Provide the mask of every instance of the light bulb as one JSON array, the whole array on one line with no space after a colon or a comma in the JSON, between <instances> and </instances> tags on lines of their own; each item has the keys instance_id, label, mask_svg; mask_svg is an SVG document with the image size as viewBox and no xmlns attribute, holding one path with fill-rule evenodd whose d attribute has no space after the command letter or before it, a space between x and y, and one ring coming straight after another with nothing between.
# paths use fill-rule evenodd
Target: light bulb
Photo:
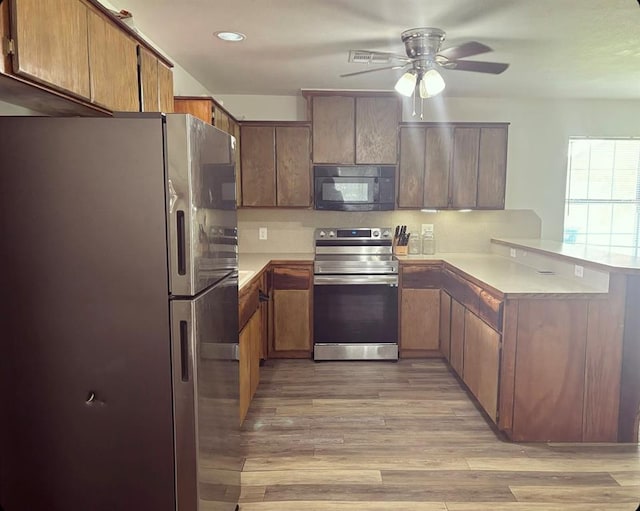
<instances>
[{"instance_id":1,"label":"light bulb","mask_svg":"<svg viewBox=\"0 0 640 511\"><path fill-rule=\"evenodd\" d=\"M413 94L416 85L417 77L414 71L411 70L402 75L397 82L394 87L397 92L402 95L409 97Z\"/></svg>"},{"instance_id":2,"label":"light bulb","mask_svg":"<svg viewBox=\"0 0 640 511\"><path fill-rule=\"evenodd\" d=\"M438 95L445 89L445 83L442 77L438 71L434 69L431 69L425 73L420 82L419 93L420 91L420 97L424 99Z\"/></svg>"}]
</instances>

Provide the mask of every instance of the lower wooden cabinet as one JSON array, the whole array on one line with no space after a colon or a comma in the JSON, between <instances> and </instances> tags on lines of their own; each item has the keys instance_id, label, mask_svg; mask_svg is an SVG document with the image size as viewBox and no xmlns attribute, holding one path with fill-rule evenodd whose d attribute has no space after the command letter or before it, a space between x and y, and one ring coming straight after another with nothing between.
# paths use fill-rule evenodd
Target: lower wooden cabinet
<instances>
[{"instance_id":1,"label":"lower wooden cabinet","mask_svg":"<svg viewBox=\"0 0 640 511\"><path fill-rule=\"evenodd\" d=\"M450 361L451 326L451 298L449 294L442 289L440 292L440 321L439 340L440 350L442 354L447 361Z\"/></svg>"},{"instance_id":2,"label":"lower wooden cabinet","mask_svg":"<svg viewBox=\"0 0 640 511\"><path fill-rule=\"evenodd\" d=\"M462 379L494 422L497 421L499 372L500 368L500 353L501 335L470 311L466 309L464 323L463 368Z\"/></svg>"},{"instance_id":3,"label":"lower wooden cabinet","mask_svg":"<svg viewBox=\"0 0 640 511\"><path fill-rule=\"evenodd\" d=\"M259 383L260 348L262 336L262 314L258 309L241 331L239 337L239 361L240 383L240 423L244 420L251 402Z\"/></svg>"},{"instance_id":4,"label":"lower wooden cabinet","mask_svg":"<svg viewBox=\"0 0 640 511\"><path fill-rule=\"evenodd\" d=\"M272 334L268 354L269 358L310 358L312 350L312 301L313 267L311 262L298 265L281 265L277 264L272 267L272 279L271 304Z\"/></svg>"},{"instance_id":5,"label":"lower wooden cabinet","mask_svg":"<svg viewBox=\"0 0 640 511\"><path fill-rule=\"evenodd\" d=\"M437 353L439 348L440 290L436 289L403 289L401 293L401 312L400 316L401 331L399 347L402 357L421 356Z\"/></svg>"},{"instance_id":6,"label":"lower wooden cabinet","mask_svg":"<svg viewBox=\"0 0 640 511\"><path fill-rule=\"evenodd\" d=\"M452 298L451 303L450 343L450 362L451 366L458 375L462 376L463 372L464 358L464 342L465 320L465 307L456 300Z\"/></svg>"}]
</instances>

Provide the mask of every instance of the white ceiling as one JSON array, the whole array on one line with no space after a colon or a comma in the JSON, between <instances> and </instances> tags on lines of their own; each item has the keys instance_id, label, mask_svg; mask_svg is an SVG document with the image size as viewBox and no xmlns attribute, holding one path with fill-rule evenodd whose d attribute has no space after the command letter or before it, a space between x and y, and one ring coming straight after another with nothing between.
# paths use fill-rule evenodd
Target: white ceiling
<instances>
[{"instance_id":1,"label":"white ceiling","mask_svg":"<svg viewBox=\"0 0 640 511\"><path fill-rule=\"evenodd\" d=\"M405 53L399 34L406 29L425 26L439 27L447 32L444 48L474 39L492 47L495 51L472 59L511 63L510 68L500 76L448 70L442 72L447 84L446 95L472 97L554 97L640 99L640 7L637 0L179 0L110 0L115 6L132 11L134 24L214 94L250 94L283 95L298 94L301 88L391 90L400 71L385 71L340 79L339 74L365 69L363 64L347 63L349 49L372 49ZM212 34L220 30L235 30L247 35L246 41L234 44L217 40Z\"/></svg>"}]
</instances>

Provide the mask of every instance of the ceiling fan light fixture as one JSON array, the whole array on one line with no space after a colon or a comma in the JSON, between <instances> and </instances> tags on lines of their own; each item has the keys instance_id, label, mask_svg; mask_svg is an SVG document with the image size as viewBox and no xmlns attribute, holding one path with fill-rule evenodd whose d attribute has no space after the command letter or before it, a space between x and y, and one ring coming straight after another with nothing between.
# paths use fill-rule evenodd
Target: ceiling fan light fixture
<instances>
[{"instance_id":1,"label":"ceiling fan light fixture","mask_svg":"<svg viewBox=\"0 0 640 511\"><path fill-rule=\"evenodd\" d=\"M423 99L429 98L440 94L444 90L446 85L442 77L438 71L434 69L430 69L425 73L420 82L419 89L420 97Z\"/></svg>"},{"instance_id":2,"label":"ceiling fan light fixture","mask_svg":"<svg viewBox=\"0 0 640 511\"><path fill-rule=\"evenodd\" d=\"M417 78L416 74L414 70L410 70L402 75L398 80L395 85L395 90L400 94L407 97L411 97L414 92L416 86Z\"/></svg>"}]
</instances>

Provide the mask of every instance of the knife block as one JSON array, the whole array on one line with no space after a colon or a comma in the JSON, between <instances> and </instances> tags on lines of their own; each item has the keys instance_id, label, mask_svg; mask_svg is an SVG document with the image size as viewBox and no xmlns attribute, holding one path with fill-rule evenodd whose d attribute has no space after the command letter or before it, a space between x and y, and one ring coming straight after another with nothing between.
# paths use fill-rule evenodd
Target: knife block
<instances>
[{"instance_id":1,"label":"knife block","mask_svg":"<svg viewBox=\"0 0 640 511\"><path fill-rule=\"evenodd\" d=\"M408 255L408 247L407 245L399 246L401 245L396 245L393 247L393 251L394 255L400 256L404 256Z\"/></svg>"}]
</instances>

